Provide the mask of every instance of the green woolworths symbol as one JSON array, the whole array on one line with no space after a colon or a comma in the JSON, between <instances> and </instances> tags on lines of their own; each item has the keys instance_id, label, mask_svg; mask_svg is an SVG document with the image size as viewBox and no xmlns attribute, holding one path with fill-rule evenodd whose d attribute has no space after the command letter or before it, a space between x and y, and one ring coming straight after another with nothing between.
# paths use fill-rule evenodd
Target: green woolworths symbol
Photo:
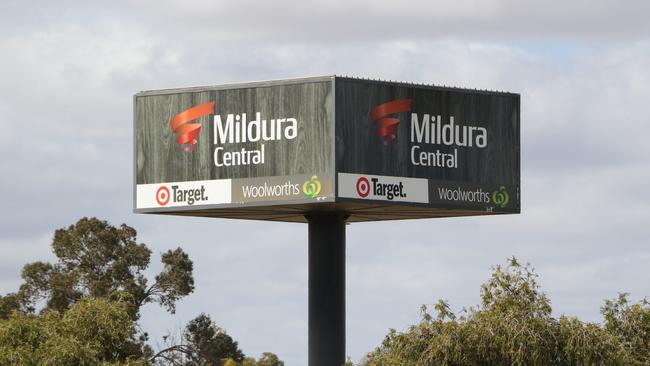
<instances>
[{"instance_id":1,"label":"green woolworths symbol","mask_svg":"<svg viewBox=\"0 0 650 366\"><path fill-rule=\"evenodd\" d=\"M504 186L501 186L499 190L492 193L492 200L496 207L505 208L507 205L509 201L509 195Z\"/></svg>"},{"instance_id":2,"label":"green woolworths symbol","mask_svg":"<svg viewBox=\"0 0 650 366\"><path fill-rule=\"evenodd\" d=\"M303 192L307 198L308 197L313 198L318 196L321 191L321 184L316 175L315 175L311 177L311 180L303 182Z\"/></svg>"}]
</instances>

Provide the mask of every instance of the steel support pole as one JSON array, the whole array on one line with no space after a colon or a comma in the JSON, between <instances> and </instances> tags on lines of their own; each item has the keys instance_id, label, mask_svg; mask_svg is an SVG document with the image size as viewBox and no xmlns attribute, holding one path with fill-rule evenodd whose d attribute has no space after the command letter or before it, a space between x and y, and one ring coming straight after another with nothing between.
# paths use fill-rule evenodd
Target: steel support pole
<instances>
[{"instance_id":1,"label":"steel support pole","mask_svg":"<svg viewBox=\"0 0 650 366\"><path fill-rule=\"evenodd\" d=\"M308 260L309 264L308 303L308 349L309 366L342 366L345 361L345 236L346 231L345 222L347 215L337 214L306 215L309 222L309 237Z\"/></svg>"}]
</instances>

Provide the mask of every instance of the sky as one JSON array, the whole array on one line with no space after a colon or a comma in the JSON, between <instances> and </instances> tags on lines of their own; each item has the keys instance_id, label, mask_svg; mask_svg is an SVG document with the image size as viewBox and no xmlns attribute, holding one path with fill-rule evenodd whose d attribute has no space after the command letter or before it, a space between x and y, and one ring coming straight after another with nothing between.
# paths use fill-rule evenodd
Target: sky
<instances>
[{"instance_id":1,"label":"sky","mask_svg":"<svg viewBox=\"0 0 650 366\"><path fill-rule=\"evenodd\" d=\"M401 331L419 320L419 307L446 298L455 310L476 304L491 267L513 256L534 266L557 315L565 314L599 322L602 301L628 291L634 301L650 295L650 21L650 2L589 0L528 2L512 0L402 1L224 1L118 0L109 2L4 0L0 4L0 188L0 294L15 291L21 282L20 271L25 262L54 259L50 247L53 231L91 215L118 225L124 222L138 229L138 239L153 250L150 278L160 269L158 254L181 245L194 262L196 291L180 302L174 316L153 304L144 308L141 324L152 336L153 346L166 333L175 331L203 311L235 338L246 355L258 356L265 351L275 352L290 366L307 364L307 225L140 215L132 214L132 96L142 90L334 74L515 92L521 94L522 207L520 215L352 224L347 227L347 353L355 362L379 344L390 327Z\"/></svg>"}]
</instances>

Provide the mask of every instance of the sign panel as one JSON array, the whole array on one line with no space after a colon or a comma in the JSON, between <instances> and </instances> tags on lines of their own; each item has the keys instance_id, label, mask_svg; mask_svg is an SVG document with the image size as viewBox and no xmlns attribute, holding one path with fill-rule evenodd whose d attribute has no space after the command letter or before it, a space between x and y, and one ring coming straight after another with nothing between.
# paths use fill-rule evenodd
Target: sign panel
<instances>
[{"instance_id":1,"label":"sign panel","mask_svg":"<svg viewBox=\"0 0 650 366\"><path fill-rule=\"evenodd\" d=\"M325 76L311 78L141 92L134 97L134 208L135 212L305 222L305 214L336 211L348 213L351 221L460 216L520 212L520 97L516 94Z\"/></svg>"},{"instance_id":2,"label":"sign panel","mask_svg":"<svg viewBox=\"0 0 650 366\"><path fill-rule=\"evenodd\" d=\"M395 182L405 178L418 179L427 184L427 195L419 195L420 201L407 198L399 201L427 204L421 207L443 210L456 210L460 214L499 213L519 213L520 207L519 97L515 94L490 92L341 78L336 78L336 162L338 177L338 198L367 199L355 193L357 182L349 176L370 175L394 177ZM387 201L381 197L372 197L376 200Z\"/></svg>"},{"instance_id":3,"label":"sign panel","mask_svg":"<svg viewBox=\"0 0 650 366\"><path fill-rule=\"evenodd\" d=\"M259 83L146 92L135 95L135 212L172 213L180 209L186 214L196 211L266 205L297 204L311 204L334 201L333 134L333 78L327 77L272 83Z\"/></svg>"}]
</instances>

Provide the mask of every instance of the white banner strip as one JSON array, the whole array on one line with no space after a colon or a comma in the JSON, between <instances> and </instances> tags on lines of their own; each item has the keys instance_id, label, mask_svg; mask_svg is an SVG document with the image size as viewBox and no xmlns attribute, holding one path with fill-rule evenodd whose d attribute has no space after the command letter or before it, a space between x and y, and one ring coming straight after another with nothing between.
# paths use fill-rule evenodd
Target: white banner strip
<instances>
[{"instance_id":1,"label":"white banner strip","mask_svg":"<svg viewBox=\"0 0 650 366\"><path fill-rule=\"evenodd\" d=\"M184 207L206 205L231 203L231 179L224 179L222 180L212 180L200 181L178 182L151 184L139 184L136 188L136 208L151 208Z\"/></svg>"},{"instance_id":2,"label":"white banner strip","mask_svg":"<svg viewBox=\"0 0 650 366\"><path fill-rule=\"evenodd\" d=\"M419 178L394 177L388 176L366 175L338 173L338 196L342 197L371 200L395 201L425 203L429 203L428 180Z\"/></svg>"}]
</instances>

